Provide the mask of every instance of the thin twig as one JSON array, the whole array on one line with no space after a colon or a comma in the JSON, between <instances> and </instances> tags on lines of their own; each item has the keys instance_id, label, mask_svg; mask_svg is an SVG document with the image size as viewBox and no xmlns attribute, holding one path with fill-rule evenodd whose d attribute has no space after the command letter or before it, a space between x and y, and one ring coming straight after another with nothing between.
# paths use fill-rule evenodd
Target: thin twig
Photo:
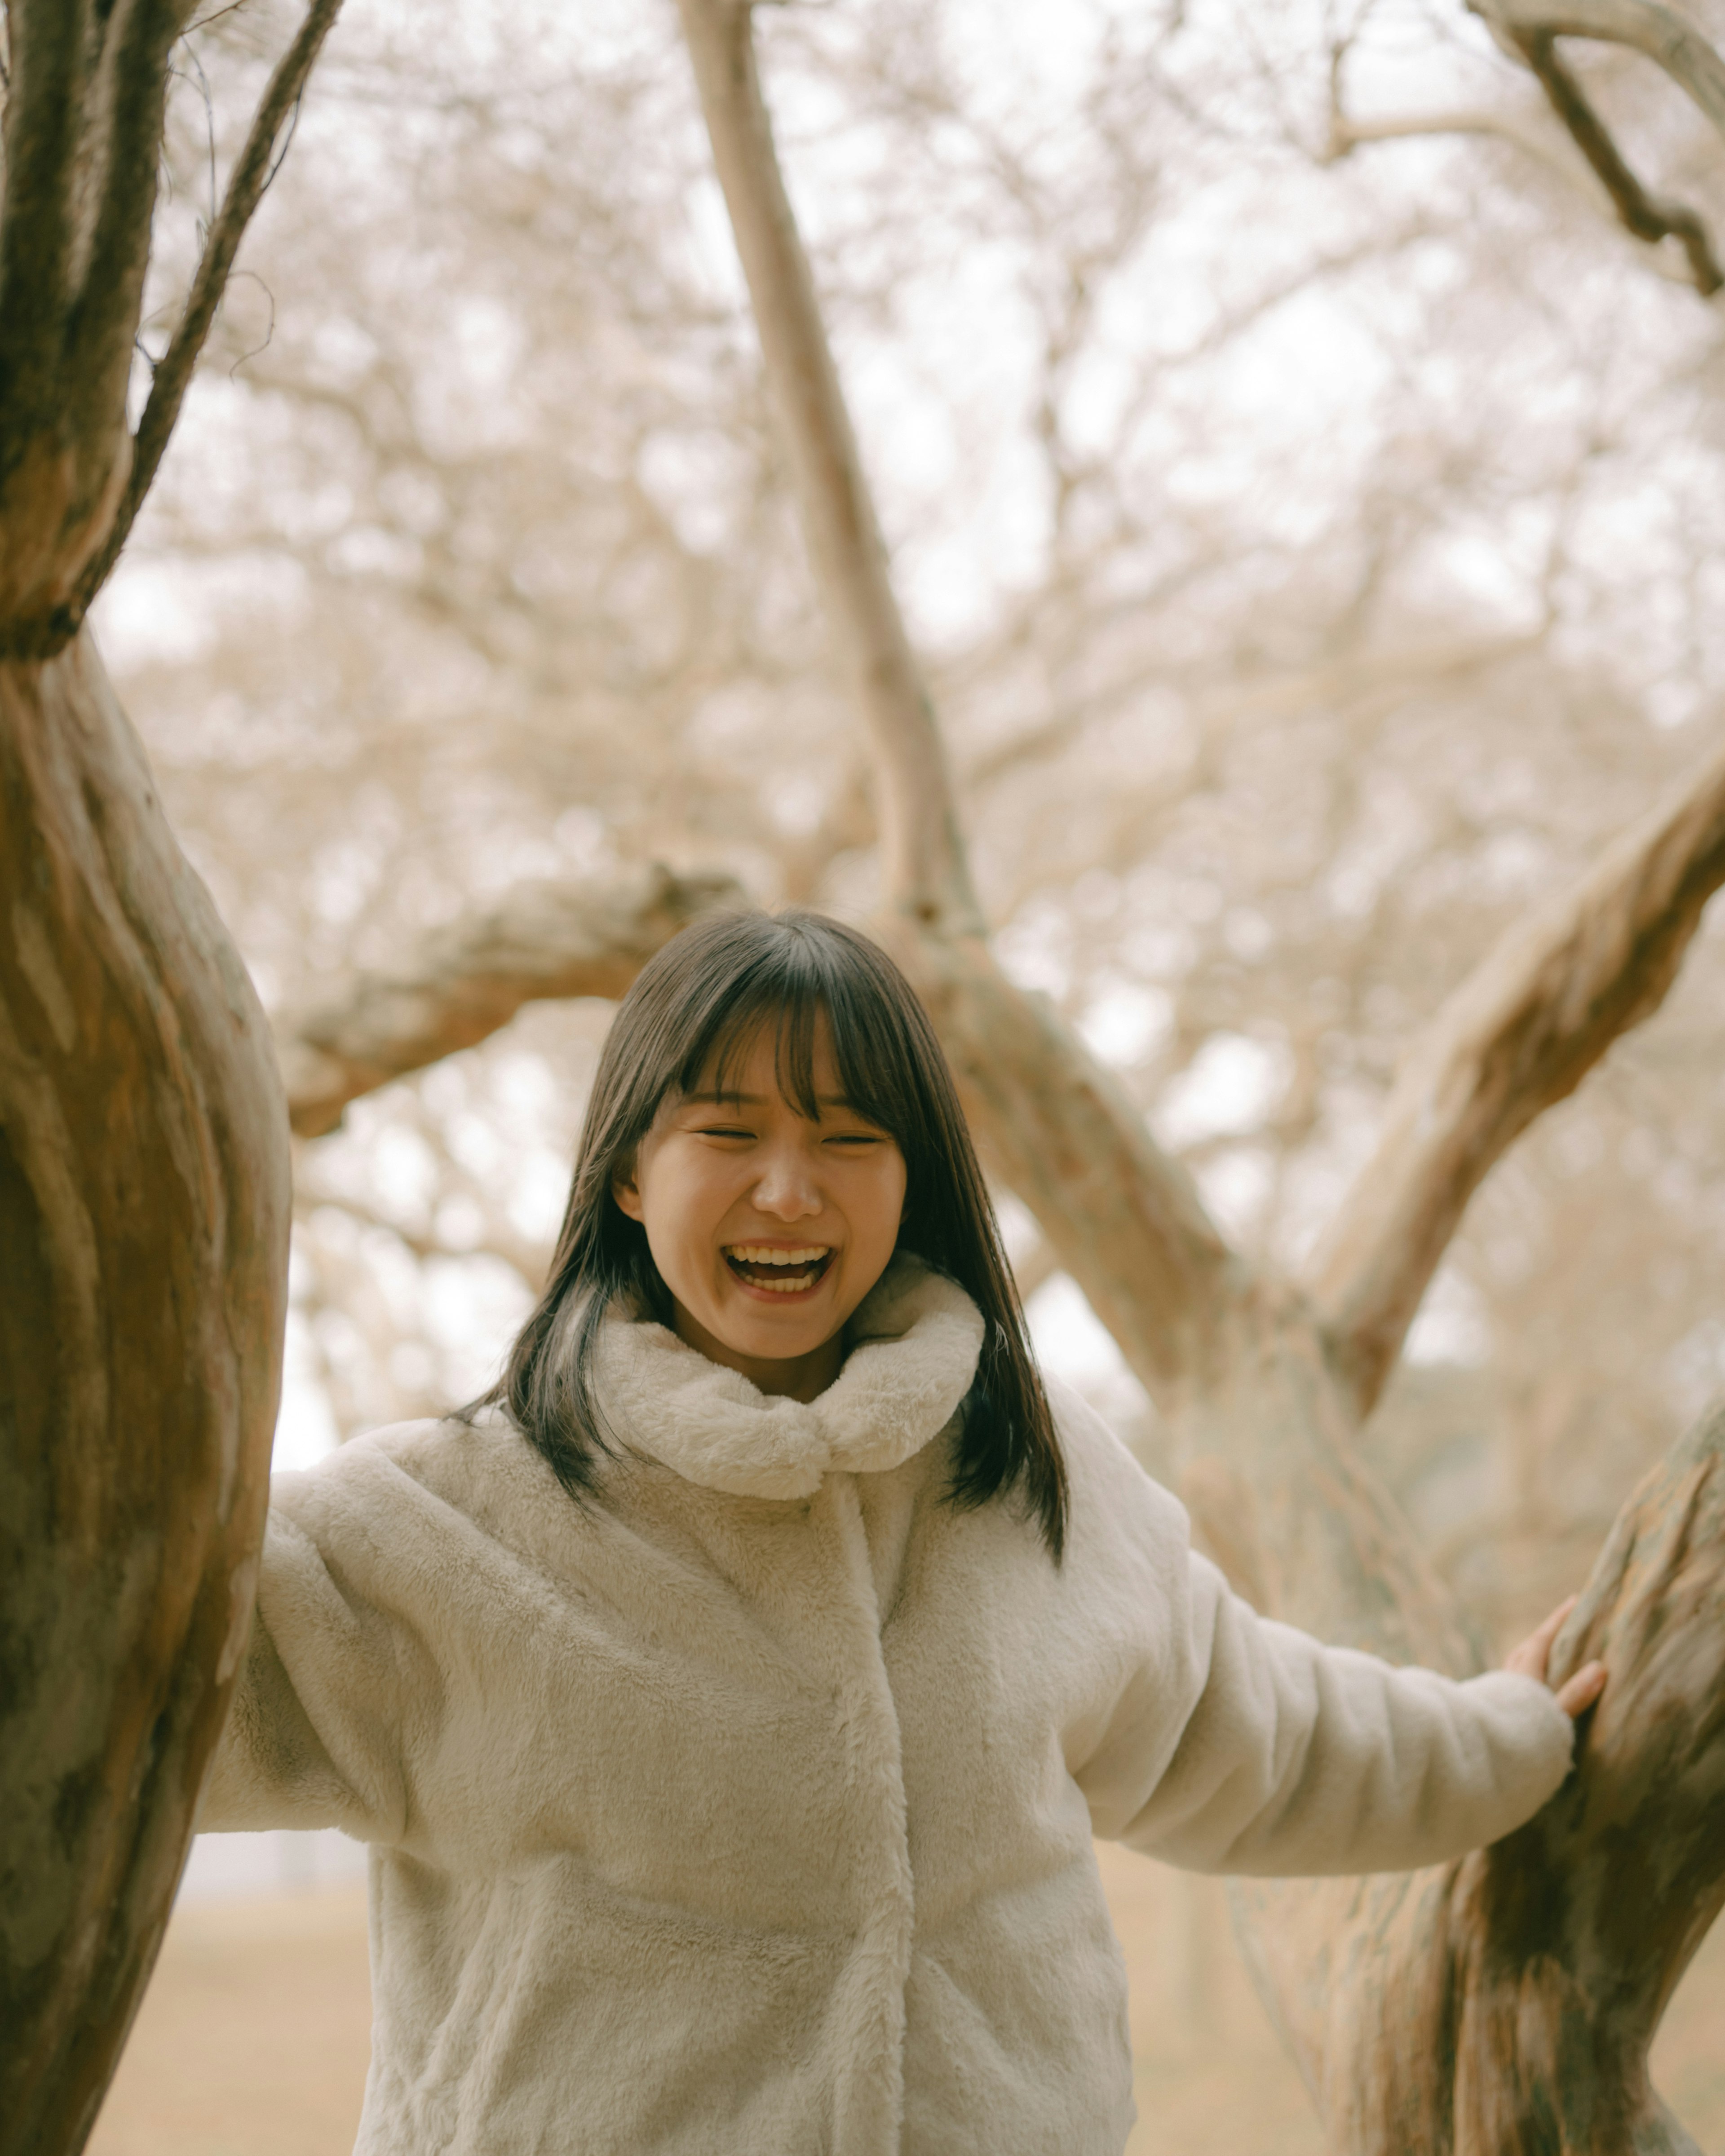
<instances>
[{"instance_id":1,"label":"thin twig","mask_svg":"<svg viewBox=\"0 0 1725 2156\"><path fill-rule=\"evenodd\" d=\"M1650 194L1625 161L1573 74L1558 56L1554 37L1546 33L1527 39L1522 45L1527 64L1540 82L1556 113L1607 191L1624 226L1635 237L1654 245L1668 237L1676 239L1684 249L1695 288L1704 297L1711 297L1725 285L1725 276L1702 219L1686 206Z\"/></svg>"},{"instance_id":2,"label":"thin twig","mask_svg":"<svg viewBox=\"0 0 1725 2156\"><path fill-rule=\"evenodd\" d=\"M209 234L181 322L157 367L149 397L137 430L128 489L108 541L82 581L80 595L86 606L116 559L157 469L225 289L241 239L259 203L280 167L276 139L296 110L307 77L341 6L341 0L312 0L300 30L271 78Z\"/></svg>"},{"instance_id":3,"label":"thin twig","mask_svg":"<svg viewBox=\"0 0 1725 2156\"><path fill-rule=\"evenodd\" d=\"M1668 237L1678 239L1689 262L1691 280L1705 297L1725 286L1725 275L1700 217L1686 207L1656 198L1643 187L1555 49L1558 38L1572 38L1607 44L1640 53L1660 67L1702 112L1717 135L1725 139L1725 59L1692 23L1661 0L1467 0L1468 8L1485 23L1504 49L1521 59L1538 80L1557 116L1604 186L1624 225L1635 236L1655 245Z\"/></svg>"}]
</instances>

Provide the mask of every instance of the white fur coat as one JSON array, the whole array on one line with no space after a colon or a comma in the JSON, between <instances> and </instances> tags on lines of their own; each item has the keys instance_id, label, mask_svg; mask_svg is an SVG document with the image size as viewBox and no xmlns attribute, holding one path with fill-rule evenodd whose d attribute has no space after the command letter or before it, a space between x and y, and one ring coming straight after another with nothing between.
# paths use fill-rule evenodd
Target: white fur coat
<instances>
[{"instance_id":1,"label":"white fur coat","mask_svg":"<svg viewBox=\"0 0 1725 2156\"><path fill-rule=\"evenodd\" d=\"M506 1422L408 1424L349 1444L311 1473L278 1478L250 1649L200 1823L208 1829L336 1825L370 1843L375 2035L358 2151L385 2156L1118 2156L1133 2116L1124 1974L1097 1880L1093 1834L1209 1871L1348 1872L1425 1865L1509 1831L1552 1794L1568 1768L1571 1725L1543 1686L1502 1673L1461 1685L1338 1650L1256 1617L1189 1548L1184 1516L1073 1394L1055 1394L1072 1491L1069 1548L1060 1568L1013 1503L962 1511L946 1502L952 1414L972 1377L981 1320L956 1289L901 1266L875 1291L840 1379L813 1405L768 1399L651 1325L610 1321L603 1339L602 1394L627 1452L582 1507Z\"/></svg>"}]
</instances>

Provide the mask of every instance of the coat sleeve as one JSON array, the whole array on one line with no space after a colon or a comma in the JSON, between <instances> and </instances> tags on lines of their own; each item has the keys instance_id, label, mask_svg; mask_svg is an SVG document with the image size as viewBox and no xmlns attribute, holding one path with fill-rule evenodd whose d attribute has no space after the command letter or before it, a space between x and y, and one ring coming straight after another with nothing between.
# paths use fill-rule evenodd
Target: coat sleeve
<instances>
[{"instance_id":1,"label":"coat sleeve","mask_svg":"<svg viewBox=\"0 0 1725 2156\"><path fill-rule=\"evenodd\" d=\"M1103 1683L1068 1763L1090 1806L1094 1831L1189 1870L1255 1875L1344 1875L1420 1868L1498 1839L1529 1819L1561 1785L1571 1764L1574 1726L1543 1683L1502 1671L1461 1683L1425 1669L1394 1667L1369 1654L1327 1646L1294 1628L1264 1619L1234 1594L1217 1568L1190 1550L1187 1519L1178 1502L1149 1480L1087 1409L1069 1401L1061 1428L1081 1502L1089 1489L1092 1553L1098 1571Z\"/></svg>"},{"instance_id":2,"label":"coat sleeve","mask_svg":"<svg viewBox=\"0 0 1725 2156\"><path fill-rule=\"evenodd\" d=\"M200 1804L199 1831L336 1827L364 1841L399 1840L406 1822L407 1798L398 1741L398 1647L389 1619L355 1585L355 1568L344 1563L340 1528L352 1504L338 1476L295 1474L274 1482L252 1629L228 1720Z\"/></svg>"}]
</instances>

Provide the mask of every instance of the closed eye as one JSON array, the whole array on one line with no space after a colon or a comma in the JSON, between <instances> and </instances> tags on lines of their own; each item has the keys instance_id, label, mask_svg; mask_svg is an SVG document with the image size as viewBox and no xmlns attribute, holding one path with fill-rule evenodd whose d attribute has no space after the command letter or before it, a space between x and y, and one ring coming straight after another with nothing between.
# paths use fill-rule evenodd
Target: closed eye
<instances>
[{"instance_id":1,"label":"closed eye","mask_svg":"<svg viewBox=\"0 0 1725 2156\"><path fill-rule=\"evenodd\" d=\"M727 1139L753 1138L755 1132L745 1127L701 1127L696 1134Z\"/></svg>"}]
</instances>

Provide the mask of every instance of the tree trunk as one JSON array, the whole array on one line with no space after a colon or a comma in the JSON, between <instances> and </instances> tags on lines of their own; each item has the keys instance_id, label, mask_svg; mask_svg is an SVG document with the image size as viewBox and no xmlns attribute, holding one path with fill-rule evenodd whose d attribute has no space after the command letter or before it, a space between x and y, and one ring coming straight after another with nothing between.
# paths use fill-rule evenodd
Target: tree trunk
<instances>
[{"instance_id":1,"label":"tree trunk","mask_svg":"<svg viewBox=\"0 0 1725 2156\"><path fill-rule=\"evenodd\" d=\"M0 195L0 2156L64 2156L86 2138L163 1930L250 1619L280 1373L290 1209L287 1115L268 1029L243 966L163 819L146 759L80 625L160 461L244 230L340 0L312 0L256 112L134 437L126 411L149 254L171 52L191 0L8 0L3 195Z\"/></svg>"},{"instance_id":2,"label":"tree trunk","mask_svg":"<svg viewBox=\"0 0 1725 2156\"><path fill-rule=\"evenodd\" d=\"M1610 1671L1604 1697L1583 1722L1576 1772L1532 1822L1497 1844L1438 1870L1368 1880L1240 1883L1232 1890L1238 1931L1265 2003L1301 2066L1340 2156L1695 2156L1694 2144L1651 2087L1647 2055L1666 2005L1725 1896L1725 1413L1718 1409L1648 1476L1625 1507L1552 1658L1554 1680L1597 1656ZM1370 1550L1356 1543L1340 1586L1319 1567L1282 1565L1271 1582L1276 1614L1394 1655L1409 1645L1405 1595L1378 1605L1345 1577ZM1273 1447L1258 1439L1227 1496L1250 1488L1282 1517L1327 1509L1320 1453L1296 1420L1281 1424ZM1466 1675L1472 1658L1462 1642L1420 1639L1420 1660ZM1219 1554L1233 1527L1224 1507Z\"/></svg>"},{"instance_id":3,"label":"tree trunk","mask_svg":"<svg viewBox=\"0 0 1725 2156\"><path fill-rule=\"evenodd\" d=\"M87 2135L155 1955L193 1829L194 1805L249 1626L280 1373L289 1209L287 1119L265 1020L209 899L167 829L143 754L85 635L46 663L0 663L0 1810L6 1822L0 1902L0 2148L11 2156L76 2150Z\"/></svg>"}]
</instances>

